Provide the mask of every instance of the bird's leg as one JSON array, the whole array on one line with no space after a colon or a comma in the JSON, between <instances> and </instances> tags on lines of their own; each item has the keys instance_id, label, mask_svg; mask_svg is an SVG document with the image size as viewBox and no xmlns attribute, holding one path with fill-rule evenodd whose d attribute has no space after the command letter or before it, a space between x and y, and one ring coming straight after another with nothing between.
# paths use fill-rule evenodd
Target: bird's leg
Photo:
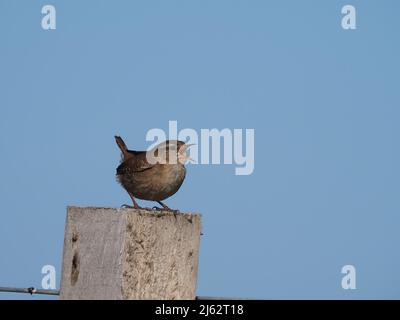
<instances>
[{"instance_id":1,"label":"bird's leg","mask_svg":"<svg viewBox=\"0 0 400 320\"><path fill-rule=\"evenodd\" d=\"M128 192L129 195L132 200L134 205L132 206L127 205L123 205L122 207L127 208L142 209L137 203L134 197L131 193Z\"/></svg>"}]
</instances>

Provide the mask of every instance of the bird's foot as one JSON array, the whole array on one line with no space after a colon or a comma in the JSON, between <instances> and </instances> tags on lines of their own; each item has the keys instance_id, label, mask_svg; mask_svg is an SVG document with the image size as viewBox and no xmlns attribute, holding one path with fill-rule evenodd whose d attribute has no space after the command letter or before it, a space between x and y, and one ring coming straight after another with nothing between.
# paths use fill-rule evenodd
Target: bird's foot
<instances>
[{"instance_id":1,"label":"bird's foot","mask_svg":"<svg viewBox=\"0 0 400 320\"><path fill-rule=\"evenodd\" d=\"M175 213L179 213L179 210L175 210L170 208L162 202L160 201L156 201L162 206L162 210L160 207L159 209L161 210L170 211Z\"/></svg>"},{"instance_id":2,"label":"bird's foot","mask_svg":"<svg viewBox=\"0 0 400 320\"><path fill-rule=\"evenodd\" d=\"M165 205L162 208L155 206L151 209L158 211L167 211L171 212L175 214L179 214L181 212L178 210L172 209Z\"/></svg>"}]
</instances>

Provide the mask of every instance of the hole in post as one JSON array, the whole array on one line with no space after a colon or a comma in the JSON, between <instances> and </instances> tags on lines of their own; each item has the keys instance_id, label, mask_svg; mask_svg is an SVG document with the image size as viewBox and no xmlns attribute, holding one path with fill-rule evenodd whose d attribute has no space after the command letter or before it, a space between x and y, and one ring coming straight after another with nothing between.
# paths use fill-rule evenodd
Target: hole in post
<instances>
[{"instance_id":1,"label":"hole in post","mask_svg":"<svg viewBox=\"0 0 400 320\"><path fill-rule=\"evenodd\" d=\"M72 237L72 241L73 243L77 242L79 237L77 233L73 233Z\"/></svg>"},{"instance_id":2,"label":"hole in post","mask_svg":"<svg viewBox=\"0 0 400 320\"><path fill-rule=\"evenodd\" d=\"M76 284L77 281L79 276L79 272L80 260L78 252L75 252L72 260L71 277L71 284L72 286Z\"/></svg>"}]
</instances>

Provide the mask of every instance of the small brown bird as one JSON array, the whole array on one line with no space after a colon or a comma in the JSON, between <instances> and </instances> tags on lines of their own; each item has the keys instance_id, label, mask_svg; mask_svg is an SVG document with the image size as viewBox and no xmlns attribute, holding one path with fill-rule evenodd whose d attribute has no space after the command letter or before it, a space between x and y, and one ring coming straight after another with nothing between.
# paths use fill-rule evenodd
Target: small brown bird
<instances>
[{"instance_id":1,"label":"small brown bird","mask_svg":"<svg viewBox=\"0 0 400 320\"><path fill-rule=\"evenodd\" d=\"M172 210L162 202L161 202L176 193L181 186L185 178L186 170L184 165L187 160L192 160L187 154L187 149L191 146L181 141L173 140L168 140L158 145L149 151L137 151L129 150L121 137L115 136L116 142L122 153L121 162L117 169L116 175L119 182L128 193L133 201L133 208L139 209L140 208L135 199L136 198L144 200L156 201L166 210ZM124 207L132 207L126 205Z\"/></svg>"}]
</instances>

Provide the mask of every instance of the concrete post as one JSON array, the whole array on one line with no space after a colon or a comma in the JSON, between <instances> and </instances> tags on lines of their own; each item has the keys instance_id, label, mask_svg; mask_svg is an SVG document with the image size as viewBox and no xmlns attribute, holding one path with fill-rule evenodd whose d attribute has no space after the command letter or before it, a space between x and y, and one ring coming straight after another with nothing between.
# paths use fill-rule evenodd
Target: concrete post
<instances>
[{"instance_id":1,"label":"concrete post","mask_svg":"<svg viewBox=\"0 0 400 320\"><path fill-rule=\"evenodd\" d=\"M146 210L85 207L68 207L64 245L60 299L184 299L188 300L195 299L201 226L201 216L197 214L176 214L166 211L152 211Z\"/></svg>"}]
</instances>

